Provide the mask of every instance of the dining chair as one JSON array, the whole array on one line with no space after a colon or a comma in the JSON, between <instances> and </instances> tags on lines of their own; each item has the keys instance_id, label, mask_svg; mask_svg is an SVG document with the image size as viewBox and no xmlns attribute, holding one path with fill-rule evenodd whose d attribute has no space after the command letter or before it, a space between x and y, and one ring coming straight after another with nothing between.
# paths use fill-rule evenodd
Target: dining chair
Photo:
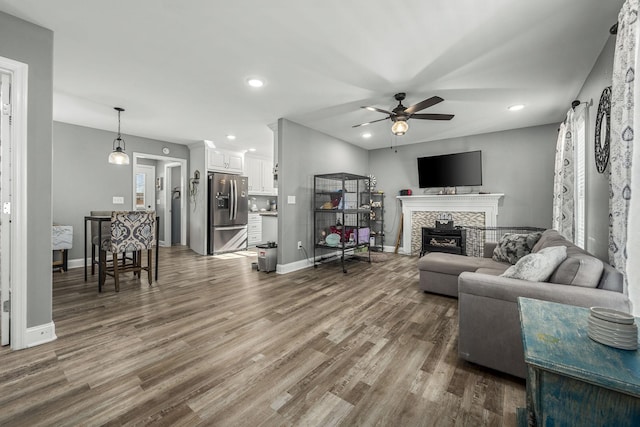
<instances>
[{"instance_id":1,"label":"dining chair","mask_svg":"<svg viewBox=\"0 0 640 427\"><path fill-rule=\"evenodd\" d=\"M95 266L100 262L96 257L96 250L101 246L99 240L100 235L99 230L100 225L102 226L101 235L103 242L108 240L110 237L110 221L96 222L98 221L92 221L90 225L91 225L91 274L94 275L95 273ZM112 211L90 211L90 216L107 216L111 217Z\"/></svg>"},{"instance_id":2,"label":"dining chair","mask_svg":"<svg viewBox=\"0 0 640 427\"><path fill-rule=\"evenodd\" d=\"M108 275L114 277L115 285L115 291L119 293L119 274L127 272L132 272L140 278L142 271L147 271L149 286L153 280L152 274L153 270L152 251L156 241L156 213L152 211L113 211L111 217L109 239L101 244L99 257L102 268L102 284ZM142 251L147 251L147 266L142 266ZM113 262L107 264L107 253L111 253ZM135 255L130 258L125 257L127 252L131 252Z\"/></svg>"}]
</instances>

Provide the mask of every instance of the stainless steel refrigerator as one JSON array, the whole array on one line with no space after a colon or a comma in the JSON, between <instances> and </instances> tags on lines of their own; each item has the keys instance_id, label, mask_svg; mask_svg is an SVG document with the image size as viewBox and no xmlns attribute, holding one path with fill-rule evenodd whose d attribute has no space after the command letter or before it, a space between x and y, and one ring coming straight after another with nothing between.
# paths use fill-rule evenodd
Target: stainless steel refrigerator
<instances>
[{"instance_id":1,"label":"stainless steel refrigerator","mask_svg":"<svg viewBox=\"0 0 640 427\"><path fill-rule=\"evenodd\" d=\"M209 173L208 178L208 254L215 254L243 250L247 250L248 196L248 178L244 176L220 173Z\"/></svg>"}]
</instances>

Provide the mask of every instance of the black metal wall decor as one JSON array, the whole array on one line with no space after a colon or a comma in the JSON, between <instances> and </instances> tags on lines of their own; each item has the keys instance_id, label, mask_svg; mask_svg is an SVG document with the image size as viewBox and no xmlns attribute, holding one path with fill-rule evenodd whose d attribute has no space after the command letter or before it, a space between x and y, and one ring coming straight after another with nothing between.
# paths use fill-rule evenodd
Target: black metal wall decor
<instances>
[{"instance_id":1,"label":"black metal wall decor","mask_svg":"<svg viewBox=\"0 0 640 427\"><path fill-rule=\"evenodd\" d=\"M604 173L605 170L608 164L610 151L610 121L611 99L611 86L604 88L601 96L598 107L595 124L595 160L596 168L599 173Z\"/></svg>"}]
</instances>

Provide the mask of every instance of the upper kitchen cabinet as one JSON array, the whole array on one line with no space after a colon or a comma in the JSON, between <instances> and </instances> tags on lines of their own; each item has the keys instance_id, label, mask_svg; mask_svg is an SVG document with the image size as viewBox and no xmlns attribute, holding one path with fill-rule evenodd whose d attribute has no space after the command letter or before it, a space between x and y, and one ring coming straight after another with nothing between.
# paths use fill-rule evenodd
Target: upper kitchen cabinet
<instances>
[{"instance_id":1,"label":"upper kitchen cabinet","mask_svg":"<svg viewBox=\"0 0 640 427\"><path fill-rule=\"evenodd\" d=\"M219 149L207 148L207 168L209 171L222 172L236 174L244 174L244 153L223 150Z\"/></svg>"},{"instance_id":2,"label":"upper kitchen cabinet","mask_svg":"<svg viewBox=\"0 0 640 427\"><path fill-rule=\"evenodd\" d=\"M248 177L249 182L248 189L250 195L276 195L276 189L274 188L273 171L273 161L261 158L248 156L245 158L246 164L246 174Z\"/></svg>"}]
</instances>

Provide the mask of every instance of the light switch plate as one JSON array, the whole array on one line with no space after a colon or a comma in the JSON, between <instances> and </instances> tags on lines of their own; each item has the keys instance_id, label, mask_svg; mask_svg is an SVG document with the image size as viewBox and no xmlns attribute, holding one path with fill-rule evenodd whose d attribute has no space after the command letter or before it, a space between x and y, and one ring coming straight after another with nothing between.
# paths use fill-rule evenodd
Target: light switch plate
<instances>
[{"instance_id":1,"label":"light switch plate","mask_svg":"<svg viewBox=\"0 0 640 427\"><path fill-rule=\"evenodd\" d=\"M296 202L296 196L289 195L287 199L288 204L295 204Z\"/></svg>"},{"instance_id":2,"label":"light switch plate","mask_svg":"<svg viewBox=\"0 0 640 427\"><path fill-rule=\"evenodd\" d=\"M124 197L113 196L113 204L124 204Z\"/></svg>"}]
</instances>

